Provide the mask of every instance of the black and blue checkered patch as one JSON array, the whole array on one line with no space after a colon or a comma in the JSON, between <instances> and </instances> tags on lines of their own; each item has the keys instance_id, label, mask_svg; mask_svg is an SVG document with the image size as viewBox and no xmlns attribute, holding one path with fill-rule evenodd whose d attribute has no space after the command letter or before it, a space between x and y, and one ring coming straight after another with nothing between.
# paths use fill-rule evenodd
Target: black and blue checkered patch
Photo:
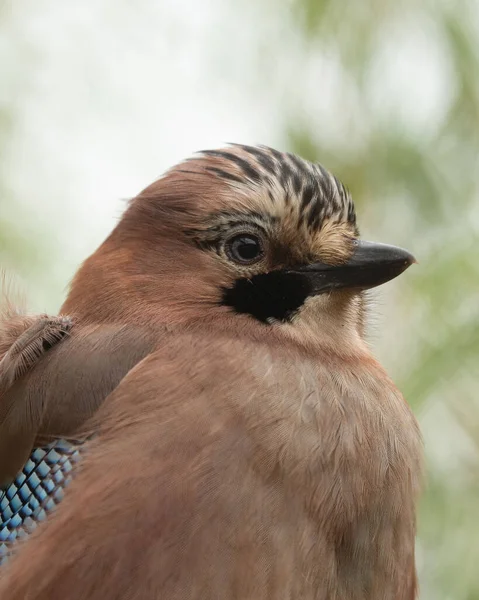
<instances>
[{"instance_id":1,"label":"black and blue checkered patch","mask_svg":"<svg viewBox=\"0 0 479 600\"><path fill-rule=\"evenodd\" d=\"M65 488L70 483L74 467L81 457L79 447L63 440L58 440L44 447L34 449L29 459L21 471L7 489L0 492L0 566L7 560L15 541L24 538L36 528L37 524L45 520L47 516L63 498Z\"/></svg>"}]
</instances>

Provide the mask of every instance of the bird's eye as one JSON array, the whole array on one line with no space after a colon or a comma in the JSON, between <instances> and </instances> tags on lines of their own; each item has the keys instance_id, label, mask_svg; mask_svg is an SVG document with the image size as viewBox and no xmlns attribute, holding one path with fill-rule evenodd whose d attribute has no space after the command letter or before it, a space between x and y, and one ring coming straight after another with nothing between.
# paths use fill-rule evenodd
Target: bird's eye
<instances>
[{"instance_id":1,"label":"bird's eye","mask_svg":"<svg viewBox=\"0 0 479 600\"><path fill-rule=\"evenodd\" d=\"M228 239L225 243L225 251L228 258L237 263L245 265L257 262L263 258L264 252L261 239L256 235L242 233L244 234L238 234Z\"/></svg>"}]
</instances>

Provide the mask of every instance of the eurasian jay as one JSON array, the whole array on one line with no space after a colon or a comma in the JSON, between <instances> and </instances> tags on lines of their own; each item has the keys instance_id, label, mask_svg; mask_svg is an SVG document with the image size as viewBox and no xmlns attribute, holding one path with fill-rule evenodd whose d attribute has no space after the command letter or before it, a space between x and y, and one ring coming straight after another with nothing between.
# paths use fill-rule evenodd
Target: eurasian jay
<instances>
[{"instance_id":1,"label":"eurasian jay","mask_svg":"<svg viewBox=\"0 0 479 600\"><path fill-rule=\"evenodd\" d=\"M418 425L408 405L365 342L366 291L396 277L415 261L411 254L400 248L360 240L353 203L345 187L321 166L266 147L234 146L204 153L175 167L133 199L114 231L78 271L60 313L74 320L72 330L0 398L1 402L28 407L28 451L43 441L69 437L83 442L82 457L64 497L55 510L0 571L0 598L11 600L207 600L411 600L416 597L415 542L415 505L421 481L422 444Z\"/></svg>"}]
</instances>

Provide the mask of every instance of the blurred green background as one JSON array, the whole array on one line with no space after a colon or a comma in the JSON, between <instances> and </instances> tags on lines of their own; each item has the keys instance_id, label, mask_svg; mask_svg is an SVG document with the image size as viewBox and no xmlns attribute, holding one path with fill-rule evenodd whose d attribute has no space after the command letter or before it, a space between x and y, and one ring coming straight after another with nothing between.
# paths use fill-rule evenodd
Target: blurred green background
<instances>
[{"instance_id":1,"label":"blurred green background","mask_svg":"<svg viewBox=\"0 0 479 600\"><path fill-rule=\"evenodd\" d=\"M420 510L417 548L422 598L433 600L479 600L479 200L479 5L478 1L302 0L257 0L157 1L88 0L80 4L47 0L15 0L0 5L0 266L16 276L21 288L27 292L32 310L57 310L75 268L108 234L124 207L123 199L134 195L170 165L197 150L230 142L265 143L323 163L346 183L354 195L363 237L405 246L416 255L420 264L376 293L370 336L373 347L412 405L420 421L426 444L428 479Z\"/></svg>"}]
</instances>

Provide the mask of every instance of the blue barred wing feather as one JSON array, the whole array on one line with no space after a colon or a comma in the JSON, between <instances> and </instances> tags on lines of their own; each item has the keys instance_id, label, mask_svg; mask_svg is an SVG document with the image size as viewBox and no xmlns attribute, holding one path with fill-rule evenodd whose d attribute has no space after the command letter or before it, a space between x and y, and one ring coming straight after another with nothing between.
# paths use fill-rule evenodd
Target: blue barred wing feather
<instances>
[{"instance_id":1,"label":"blue barred wing feather","mask_svg":"<svg viewBox=\"0 0 479 600\"><path fill-rule=\"evenodd\" d=\"M5 563L15 547L15 542L28 536L55 508L63 498L65 489L71 482L74 470L81 457L81 444L68 442L64 440L58 440L46 446L33 449L28 461L12 483L7 488L0 492L0 565Z\"/></svg>"}]
</instances>

